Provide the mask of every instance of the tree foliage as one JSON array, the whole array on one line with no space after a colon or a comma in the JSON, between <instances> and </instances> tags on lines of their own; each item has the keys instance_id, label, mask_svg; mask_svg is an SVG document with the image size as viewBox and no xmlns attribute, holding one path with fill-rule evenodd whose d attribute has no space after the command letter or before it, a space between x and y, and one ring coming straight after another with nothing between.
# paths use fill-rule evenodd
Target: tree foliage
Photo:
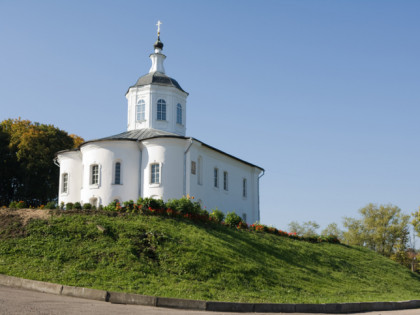
<instances>
[{"instance_id":1,"label":"tree foliage","mask_svg":"<svg viewBox=\"0 0 420 315\"><path fill-rule=\"evenodd\" d=\"M28 120L23 120L19 119L7 119L0 123L0 204L6 205L15 200L23 200L30 204L36 205L45 203L57 197L59 168L53 164L53 160L57 151L74 148L82 139L76 136L72 137L65 132L51 125L33 123Z\"/></svg>"},{"instance_id":2,"label":"tree foliage","mask_svg":"<svg viewBox=\"0 0 420 315\"><path fill-rule=\"evenodd\" d=\"M322 236L335 236L340 240L344 239L343 238L343 231L339 229L338 225L335 223L330 223L321 233Z\"/></svg>"},{"instance_id":3,"label":"tree foliage","mask_svg":"<svg viewBox=\"0 0 420 315\"><path fill-rule=\"evenodd\" d=\"M344 217L344 227L348 229L343 234L344 242L350 245L356 245L365 246L385 256L390 256L398 251L404 251L408 242L409 228L409 216L401 213L401 209L396 206L390 205L378 205L370 203L365 207L358 210L362 217L359 219Z\"/></svg>"},{"instance_id":4,"label":"tree foliage","mask_svg":"<svg viewBox=\"0 0 420 315\"><path fill-rule=\"evenodd\" d=\"M317 230L320 228L319 224L313 221L309 221L302 223L304 224L299 224L297 221L293 221L289 223L289 232L292 233L296 233L296 235L307 237L313 236L317 235Z\"/></svg>"}]
</instances>

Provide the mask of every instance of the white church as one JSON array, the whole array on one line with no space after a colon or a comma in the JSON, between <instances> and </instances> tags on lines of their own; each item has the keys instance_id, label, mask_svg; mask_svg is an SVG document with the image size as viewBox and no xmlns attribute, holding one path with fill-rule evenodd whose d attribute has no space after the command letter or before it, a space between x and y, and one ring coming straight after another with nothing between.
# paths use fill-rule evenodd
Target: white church
<instances>
[{"instance_id":1,"label":"white church","mask_svg":"<svg viewBox=\"0 0 420 315\"><path fill-rule=\"evenodd\" d=\"M231 155L191 137L186 137L187 92L183 90L178 82L165 74L164 63L166 56L162 54L163 44L160 40L160 22L158 22L158 38L154 45L154 52L150 56L152 63L149 73L139 78L135 84L128 89L126 96L128 103L128 127L126 132L95 140L85 142L76 149L57 152L56 163L60 168L59 203L75 202L90 203L96 206L107 205L116 199L120 202L148 197L166 200L190 195L209 211L217 207L225 213L234 211L250 224L260 220L259 199L259 179L265 173L262 168Z\"/></svg>"}]
</instances>

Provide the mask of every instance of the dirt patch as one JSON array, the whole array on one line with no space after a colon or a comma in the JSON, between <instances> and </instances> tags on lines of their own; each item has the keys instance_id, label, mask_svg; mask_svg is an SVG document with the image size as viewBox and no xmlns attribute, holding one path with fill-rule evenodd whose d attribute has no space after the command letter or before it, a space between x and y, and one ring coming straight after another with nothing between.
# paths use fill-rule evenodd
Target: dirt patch
<instances>
[{"instance_id":1,"label":"dirt patch","mask_svg":"<svg viewBox=\"0 0 420 315\"><path fill-rule=\"evenodd\" d=\"M3 218L9 218L9 221L11 218L15 218L15 220L21 221L22 225L24 226L32 219L44 219L44 220L48 219L51 215L49 210L33 209L0 209L0 229L1 227L1 223L3 220Z\"/></svg>"}]
</instances>

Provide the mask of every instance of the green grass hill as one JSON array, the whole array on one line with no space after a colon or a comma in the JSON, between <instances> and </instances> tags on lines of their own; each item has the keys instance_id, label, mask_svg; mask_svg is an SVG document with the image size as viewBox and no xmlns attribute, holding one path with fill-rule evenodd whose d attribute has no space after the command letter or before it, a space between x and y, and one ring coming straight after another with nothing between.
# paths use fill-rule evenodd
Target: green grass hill
<instances>
[{"instance_id":1,"label":"green grass hill","mask_svg":"<svg viewBox=\"0 0 420 315\"><path fill-rule=\"evenodd\" d=\"M27 223L13 210L0 209L0 273L20 277L69 285L158 296L206 300L252 302L293 303L317 303L408 300L420 298L420 277L392 261L364 248L325 243L311 243L265 233L238 230L214 224L195 224L188 220L139 215L98 212L70 213L55 211L49 218L33 219Z\"/></svg>"}]
</instances>

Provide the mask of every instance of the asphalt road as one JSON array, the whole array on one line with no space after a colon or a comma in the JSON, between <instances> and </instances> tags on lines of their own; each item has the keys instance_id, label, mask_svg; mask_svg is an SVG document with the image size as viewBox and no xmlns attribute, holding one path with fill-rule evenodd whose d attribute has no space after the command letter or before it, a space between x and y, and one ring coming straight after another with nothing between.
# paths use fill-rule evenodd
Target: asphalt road
<instances>
[{"instance_id":1,"label":"asphalt road","mask_svg":"<svg viewBox=\"0 0 420 315\"><path fill-rule=\"evenodd\" d=\"M166 314L175 315L179 315L183 314L190 315L244 315L244 313L228 313L216 312L194 311L161 308L145 306L112 304L107 302L103 302L63 296L0 286L0 315L28 314L41 315L53 315L58 314L62 315L91 314L96 315L117 314L126 315L131 314L154 315L162 315ZM369 315L420 315L420 309L413 310L362 313ZM273 313L251 313L258 315L267 315ZM301 313L293 313L297 315L305 315Z\"/></svg>"}]
</instances>

